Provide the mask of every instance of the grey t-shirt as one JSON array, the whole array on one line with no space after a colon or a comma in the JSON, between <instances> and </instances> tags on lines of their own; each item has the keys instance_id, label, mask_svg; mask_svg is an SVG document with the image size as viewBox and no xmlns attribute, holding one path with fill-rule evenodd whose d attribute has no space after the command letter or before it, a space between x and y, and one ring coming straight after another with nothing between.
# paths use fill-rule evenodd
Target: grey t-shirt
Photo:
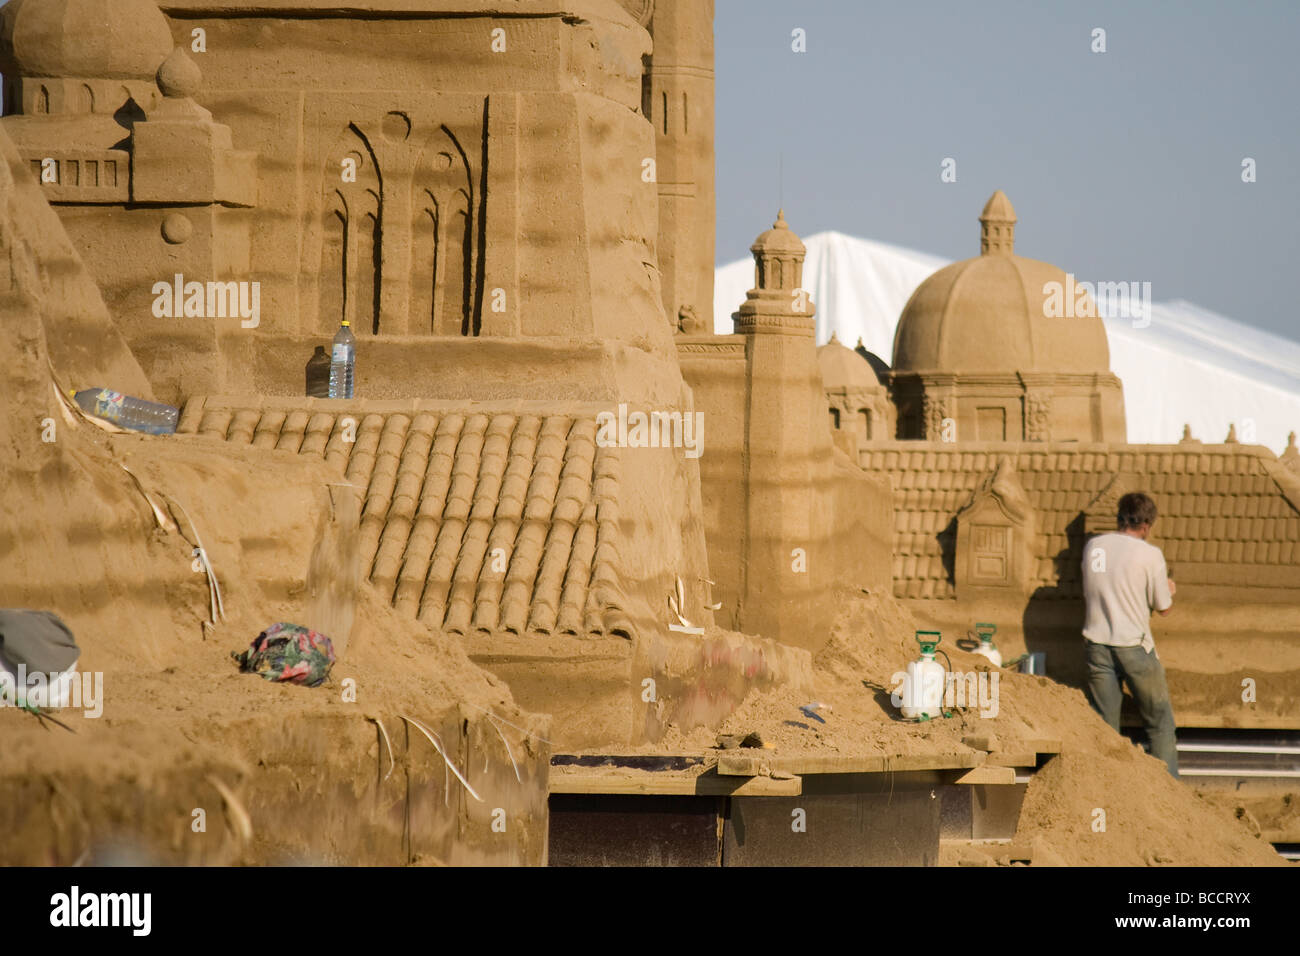
<instances>
[{"instance_id":1,"label":"grey t-shirt","mask_svg":"<svg viewBox=\"0 0 1300 956\"><path fill-rule=\"evenodd\" d=\"M1166 610L1172 606L1166 563L1161 549L1131 535L1116 532L1096 536L1085 543L1082 562L1083 584L1086 613L1083 636L1092 642L1116 646L1141 646L1150 651L1155 646L1150 629L1150 612Z\"/></svg>"}]
</instances>

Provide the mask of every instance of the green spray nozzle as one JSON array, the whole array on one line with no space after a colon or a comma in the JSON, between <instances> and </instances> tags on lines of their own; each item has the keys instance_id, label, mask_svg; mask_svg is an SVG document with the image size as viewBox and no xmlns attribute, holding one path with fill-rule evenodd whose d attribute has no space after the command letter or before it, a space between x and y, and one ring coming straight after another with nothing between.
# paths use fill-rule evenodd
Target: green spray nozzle
<instances>
[{"instance_id":1,"label":"green spray nozzle","mask_svg":"<svg viewBox=\"0 0 1300 956\"><path fill-rule=\"evenodd\" d=\"M915 632L915 638L921 649L923 655L933 656L939 643L941 642L941 632L937 631L919 630Z\"/></svg>"},{"instance_id":2,"label":"green spray nozzle","mask_svg":"<svg viewBox=\"0 0 1300 956\"><path fill-rule=\"evenodd\" d=\"M997 629L996 624L980 622L975 624L975 631L981 642L986 643L992 643L993 636L996 634Z\"/></svg>"}]
</instances>

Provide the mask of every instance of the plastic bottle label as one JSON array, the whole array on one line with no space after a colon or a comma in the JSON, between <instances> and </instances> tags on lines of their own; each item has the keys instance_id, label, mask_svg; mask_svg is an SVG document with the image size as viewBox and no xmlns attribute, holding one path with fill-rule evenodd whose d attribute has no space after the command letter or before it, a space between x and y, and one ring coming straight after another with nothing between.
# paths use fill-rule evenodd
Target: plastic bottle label
<instances>
[{"instance_id":1,"label":"plastic bottle label","mask_svg":"<svg viewBox=\"0 0 1300 956\"><path fill-rule=\"evenodd\" d=\"M344 344L336 344L332 346L332 363L347 364L351 359L349 346Z\"/></svg>"}]
</instances>

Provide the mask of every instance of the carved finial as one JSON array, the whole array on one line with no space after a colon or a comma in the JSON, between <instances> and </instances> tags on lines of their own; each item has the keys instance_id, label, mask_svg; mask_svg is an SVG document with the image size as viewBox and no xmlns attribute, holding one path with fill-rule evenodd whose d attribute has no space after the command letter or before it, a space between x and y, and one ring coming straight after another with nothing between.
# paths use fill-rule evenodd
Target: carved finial
<instances>
[{"instance_id":1,"label":"carved finial","mask_svg":"<svg viewBox=\"0 0 1300 956\"><path fill-rule=\"evenodd\" d=\"M1235 424L1230 424L1229 430L1224 442L1226 444L1233 444L1238 443L1238 440L1235 428Z\"/></svg>"},{"instance_id":2,"label":"carved finial","mask_svg":"<svg viewBox=\"0 0 1300 956\"><path fill-rule=\"evenodd\" d=\"M1190 428L1190 424L1185 424L1183 430L1182 437L1182 441L1186 442L1194 439Z\"/></svg>"},{"instance_id":3,"label":"carved finial","mask_svg":"<svg viewBox=\"0 0 1300 956\"><path fill-rule=\"evenodd\" d=\"M860 335L857 341L856 349L861 349L859 350L865 349L864 339Z\"/></svg>"},{"instance_id":4,"label":"carved finial","mask_svg":"<svg viewBox=\"0 0 1300 956\"><path fill-rule=\"evenodd\" d=\"M202 84L202 73L183 47L176 47L158 68L156 75L156 82L164 96L170 98L186 98L195 96Z\"/></svg>"},{"instance_id":5,"label":"carved finial","mask_svg":"<svg viewBox=\"0 0 1300 956\"><path fill-rule=\"evenodd\" d=\"M836 331L833 330L831 335L828 341L828 344L841 344L838 339Z\"/></svg>"},{"instance_id":6,"label":"carved finial","mask_svg":"<svg viewBox=\"0 0 1300 956\"><path fill-rule=\"evenodd\" d=\"M1017 218L1014 209L1006 195L999 189L989 199L980 215L981 231L981 255L1014 255L1014 231Z\"/></svg>"},{"instance_id":7,"label":"carved finial","mask_svg":"<svg viewBox=\"0 0 1300 956\"><path fill-rule=\"evenodd\" d=\"M780 208L778 212L778 216L776 220L773 224L773 228L780 229L788 229L788 225L784 219L783 208Z\"/></svg>"}]
</instances>

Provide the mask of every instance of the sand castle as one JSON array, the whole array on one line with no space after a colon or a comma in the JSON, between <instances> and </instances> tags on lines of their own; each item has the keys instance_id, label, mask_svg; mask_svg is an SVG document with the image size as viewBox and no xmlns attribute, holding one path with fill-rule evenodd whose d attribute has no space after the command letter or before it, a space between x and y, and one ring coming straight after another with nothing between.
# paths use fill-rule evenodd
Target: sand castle
<instances>
[{"instance_id":1,"label":"sand castle","mask_svg":"<svg viewBox=\"0 0 1300 956\"><path fill-rule=\"evenodd\" d=\"M1081 614L1080 570L1087 537L1113 529L1116 501L1129 490L1152 493L1162 514L1152 534L1180 583L1180 614L1163 623L1161 653L1168 669L1204 673L1211 650L1230 640L1236 667L1266 674L1280 690L1295 666L1287 638L1300 623L1300 485L1292 449L1280 458L1264 447L1240 445L1231 433L1224 444L1204 443L1188 435L1177 445L1126 445L1121 382L1110 372L1107 334L1094 306L1068 318L1053 315L1049 296L1067 284L1062 269L1014 255L1015 211L999 190L980 213L980 255L945 267L918 286L898 321L892 369L874 355L832 342L818 349L832 424L865 472L888 480L893 491L892 579L894 594L914 608L919 618L946 629L967 628L978 607L1002 622L999 634L1021 632L1013 647L1046 652L1054 677L1081 680L1076 634ZM1218 696L1208 698L1173 676L1173 692L1182 725L1288 727L1296 723L1283 693L1267 709L1245 705L1226 680ZM863 421L882 422L880 427L864 431Z\"/></svg>"},{"instance_id":2,"label":"sand castle","mask_svg":"<svg viewBox=\"0 0 1300 956\"><path fill-rule=\"evenodd\" d=\"M941 270L918 289L899 324L894 367L814 338L815 305L800 288L804 248L781 212L754 243L755 281L729 335L706 334L714 267L712 3L684 0L523 0L503 6L456 0L367 0L342 12L315 0L11 0L0 12L0 69L5 74L6 316L22 316L23 361L7 397L15 485L34 503L60 498L67 508L9 508L15 559L0 604L57 608L84 635L91 664L122 671L132 714L149 712L148 675L182 661L194 641L242 646L277 615L327 630L378 694L363 708L271 697L312 749L334 734L345 757L327 757L326 787L346 789L389 759L405 765L405 790L381 776L339 803L332 859L545 862L548 793L611 793L548 768L553 756L669 749L686 733L713 733L757 693L809 694L855 594L957 633L992 615L1008 648L1044 649L1068 679L1082 536L1106 524L1122 491L1147 487L1162 503L1161 543L1206 610L1174 634L1211 643L1249 618L1255 639L1277 640L1297 615L1298 461L1248 446L1125 446L1122 395L1099 320L1045 320L1030 293L1061 270L1013 255L1015 211L999 191L981 216L982 256ZM63 388L101 385L179 405L182 421L170 442L101 434L60 401ZM149 513L164 491L194 511L241 628L209 620L185 542ZM1007 783L957 731L934 752L878 758L916 777L911 807L938 836L938 814L920 802L925 772L975 773L956 789ZM343 318L358 332L357 399L313 398L313 361ZM463 763L483 764L461 790L441 766L412 768L418 737L396 708L423 708ZM242 742L211 758L230 761L261 818L289 825L292 804L266 776L239 769ZM184 860L283 859L246 836ZM188 683L184 692L221 738L245 726ZM418 807L438 821L422 846L394 821ZM756 800L791 793L790 785L740 770ZM511 837L493 843L483 826L493 806L509 807ZM1023 722L1016 724L1031 765L1054 751ZM74 747L63 757L87 795L97 783ZM102 581L99 598L70 601L68 581ZM54 443L21 424L33 419L68 423ZM1264 616L1239 595L1247 583L1277 610ZM183 772L156 800L191 800ZM839 771L864 774L878 763L852 752ZM52 520L69 534L38 555ZM306 832L293 835L306 852L327 854ZM208 673L238 681L208 652ZM148 552L107 576L119 554ZM424 790L435 779L447 816ZM1295 725L1280 703L1273 726ZM380 721L408 729L395 743ZM196 758L195 780L217 772Z\"/></svg>"}]
</instances>

